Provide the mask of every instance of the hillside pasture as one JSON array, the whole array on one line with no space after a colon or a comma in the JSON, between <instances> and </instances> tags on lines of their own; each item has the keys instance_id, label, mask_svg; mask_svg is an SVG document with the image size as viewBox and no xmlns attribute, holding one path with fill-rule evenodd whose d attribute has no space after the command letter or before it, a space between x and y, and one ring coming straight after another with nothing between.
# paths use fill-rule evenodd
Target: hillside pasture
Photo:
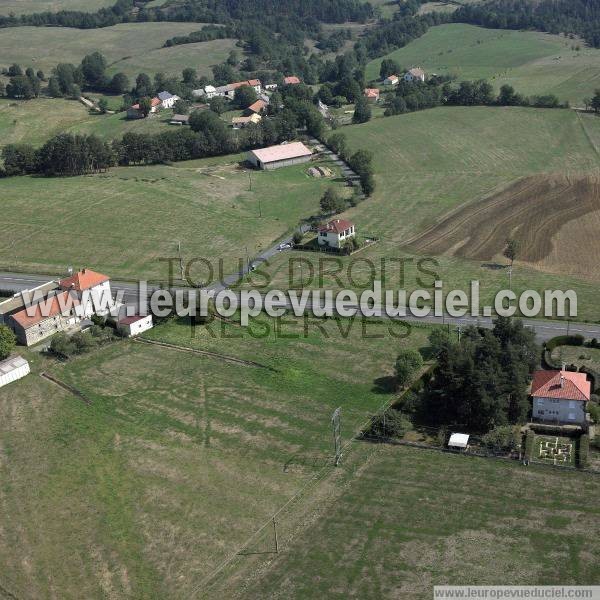
<instances>
[{"instance_id":1,"label":"hillside pasture","mask_svg":"<svg viewBox=\"0 0 600 600\"><path fill-rule=\"evenodd\" d=\"M342 214L355 223L359 233L379 236L379 243L362 251L358 257L373 261L379 273L381 259L404 259L414 261L403 271L390 265L386 276L389 289L405 288L409 290L419 288L415 261L424 256L407 247L407 242L434 226L447 214L466 203L476 203L496 194L518 179L532 175L551 174L574 176L597 176L600 163L597 148L600 120L592 115L579 115L573 110L543 110L519 108L444 107L374 120L367 123L342 128L352 149L369 149L373 154L377 188L373 196ZM434 270L443 281L446 289L467 289L472 278L481 281L482 300L490 301L497 290L506 288L508 281L505 258L500 264L455 256L426 254L438 263ZM547 264L523 264L513 271L513 290L574 289L578 291L580 317L595 320L599 318L594 284L572 273L559 275L544 272ZM273 287L288 286L288 257L282 256L272 261ZM563 239L555 251L562 255L551 260L573 265L582 254L581 247L571 256L572 243ZM356 281L369 282L369 266L357 264L352 268ZM590 256L597 256L597 239L588 235ZM325 276L323 287L340 288L333 276ZM347 276L342 286L363 288L364 282L354 286ZM304 252L305 259L317 263L320 257ZM346 267L354 260L341 258ZM569 223L561 231L568 231Z\"/></svg>"},{"instance_id":2,"label":"hillside pasture","mask_svg":"<svg viewBox=\"0 0 600 600\"><path fill-rule=\"evenodd\" d=\"M4 0L0 5L0 15L19 15L50 11L55 12L66 10L92 12L114 5L114 0Z\"/></svg>"},{"instance_id":3,"label":"hillside pasture","mask_svg":"<svg viewBox=\"0 0 600 600\"><path fill-rule=\"evenodd\" d=\"M449 255L482 261L504 261L502 254L507 239L515 239L519 246L518 262L551 272L569 274L599 282L600 244L596 238L600 224L600 183L598 176L536 175L519 180L500 192L465 205L445 216L441 221L409 242L407 246L420 254Z\"/></svg>"},{"instance_id":4,"label":"hillside pasture","mask_svg":"<svg viewBox=\"0 0 600 600\"><path fill-rule=\"evenodd\" d=\"M428 73L450 74L459 80L484 78L489 80L497 90L504 84L510 84L518 91L526 95L554 93L561 100L580 106L584 98L592 95L600 84L600 50L587 47L583 42L545 33L521 31L488 29L465 24L446 24L430 28L427 33L406 46L368 64L366 74L368 79L378 79L380 65L383 58L393 58L402 67L422 66Z\"/></svg>"},{"instance_id":5,"label":"hillside pasture","mask_svg":"<svg viewBox=\"0 0 600 600\"><path fill-rule=\"evenodd\" d=\"M599 583L597 565L600 558L600 514L596 500L598 485L597 476L541 466L524 467L518 463L477 458L399 446L380 446L361 450L372 457L333 501L323 505L311 524L265 568L255 570L255 578L238 598L275 597L298 600L317 597L396 598L431 599L434 585L595 585Z\"/></svg>"},{"instance_id":6,"label":"hillside pasture","mask_svg":"<svg viewBox=\"0 0 600 600\"><path fill-rule=\"evenodd\" d=\"M125 133L131 131L139 133L155 133L168 130L168 122L172 111L162 111L145 119L128 120L125 112L103 115L91 111L81 103L74 100L39 98L26 101L0 99L0 146L11 143L28 143L38 147L51 137L64 132L93 134L110 139L119 138ZM118 107L122 104L120 96L116 102Z\"/></svg>"},{"instance_id":7,"label":"hillside pasture","mask_svg":"<svg viewBox=\"0 0 600 600\"><path fill-rule=\"evenodd\" d=\"M332 183L330 179L314 179L307 174L307 164L270 171L250 171L238 165L243 155L178 163L174 166L158 166L115 168L97 175L65 178L24 177L0 179L0 192L5 216L0 227L0 262L8 269L62 274L69 265L89 266L110 274L114 278L149 278L166 280L168 273L167 264L160 259L176 256L180 241L184 260L203 257L216 263L222 258L225 274L236 272L247 254L253 257L295 226L301 218L316 213L324 190ZM332 164L335 174L340 171Z\"/></svg>"},{"instance_id":8,"label":"hillside pasture","mask_svg":"<svg viewBox=\"0 0 600 600\"><path fill-rule=\"evenodd\" d=\"M108 73L121 71L134 79L141 70L151 75L160 72L170 75L180 75L182 70L187 67L195 68L199 75L209 75L211 65L224 61L235 44L235 40L218 40L168 48L162 47L166 40L177 35L185 35L202 28L202 23L149 22L120 24L110 27L82 31L77 29L54 27L25 27L7 28L0 30L0 55L4 64L8 65L15 62L25 68L31 66L36 70L41 69L47 76L58 63L69 63L78 64L85 55L97 50L105 56L109 65Z\"/></svg>"},{"instance_id":9,"label":"hillside pasture","mask_svg":"<svg viewBox=\"0 0 600 600\"><path fill-rule=\"evenodd\" d=\"M259 340L240 327L229 325L214 338L201 326L192 338L187 322L172 322L153 329L152 337L219 353L225 356L204 356L133 342L119 342L62 364L31 353L33 372L26 378L0 390L0 469L3 485L0 491L0 562L4 565L0 585L16 597L106 598L137 597L186 598L207 597L200 583L323 467L331 458L330 414L336 406L343 406L345 441L370 413L392 397L372 390L374 379L390 373L396 352L403 347L421 347L429 331L421 329L405 340L361 339L361 326L356 326L347 339L341 338L333 321L321 324L329 338L313 327L305 338L302 325L285 325L282 333L299 335L298 339L275 338L273 320L259 319L271 329L271 335ZM43 370L84 393L89 405L38 375ZM226 357L250 358L268 368L229 362ZM339 368L352 363L352 369Z\"/></svg>"}]
</instances>

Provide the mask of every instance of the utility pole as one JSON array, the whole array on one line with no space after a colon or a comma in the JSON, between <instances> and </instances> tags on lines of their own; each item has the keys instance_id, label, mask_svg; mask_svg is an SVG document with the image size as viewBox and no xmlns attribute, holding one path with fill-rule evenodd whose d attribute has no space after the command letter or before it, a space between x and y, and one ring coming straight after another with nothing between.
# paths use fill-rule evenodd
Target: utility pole
<instances>
[{"instance_id":1,"label":"utility pole","mask_svg":"<svg viewBox=\"0 0 600 600\"><path fill-rule=\"evenodd\" d=\"M509 290L513 291L512 290L512 262L511 265L509 267Z\"/></svg>"},{"instance_id":2,"label":"utility pole","mask_svg":"<svg viewBox=\"0 0 600 600\"><path fill-rule=\"evenodd\" d=\"M181 241L178 241L178 249L180 268L180 277L183 282L184 276L184 269L182 256L181 251Z\"/></svg>"},{"instance_id":3,"label":"utility pole","mask_svg":"<svg viewBox=\"0 0 600 600\"><path fill-rule=\"evenodd\" d=\"M251 171L248 171L249 181L249 191L252 191L252 184Z\"/></svg>"},{"instance_id":4,"label":"utility pole","mask_svg":"<svg viewBox=\"0 0 600 600\"><path fill-rule=\"evenodd\" d=\"M250 269L250 264L249 257L248 248L249 247L245 246L246 257L246 261L247 271L251 270Z\"/></svg>"},{"instance_id":5,"label":"utility pole","mask_svg":"<svg viewBox=\"0 0 600 600\"><path fill-rule=\"evenodd\" d=\"M458 341L460 344L461 336L461 332L462 328L461 324L458 324L457 328L458 332Z\"/></svg>"},{"instance_id":6,"label":"utility pole","mask_svg":"<svg viewBox=\"0 0 600 600\"><path fill-rule=\"evenodd\" d=\"M259 214L259 218L262 218L261 200L261 199L260 195L259 193L258 200Z\"/></svg>"}]
</instances>

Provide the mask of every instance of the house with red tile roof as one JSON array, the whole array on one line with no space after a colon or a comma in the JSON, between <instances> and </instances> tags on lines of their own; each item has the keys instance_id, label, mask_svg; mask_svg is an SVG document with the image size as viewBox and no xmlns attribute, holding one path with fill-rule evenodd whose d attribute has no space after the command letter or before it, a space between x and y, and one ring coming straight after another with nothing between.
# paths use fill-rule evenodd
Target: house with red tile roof
<instances>
[{"instance_id":1,"label":"house with red tile roof","mask_svg":"<svg viewBox=\"0 0 600 600\"><path fill-rule=\"evenodd\" d=\"M83 318L90 318L93 314L106 315L114 308L114 302L110 285L110 277L87 268L83 268L69 277L59 281L59 288L65 290L74 292L82 306L81 313Z\"/></svg>"},{"instance_id":2,"label":"house with red tile roof","mask_svg":"<svg viewBox=\"0 0 600 600\"><path fill-rule=\"evenodd\" d=\"M540 370L535 372L531 388L531 394L533 401L532 416L534 420L563 424L584 425L586 421L586 403L590 400L591 390L591 384L585 373L567 371L563 370Z\"/></svg>"},{"instance_id":3,"label":"house with red tile roof","mask_svg":"<svg viewBox=\"0 0 600 600\"><path fill-rule=\"evenodd\" d=\"M260 114L266 110L268 103L262 99L258 99L258 100L249 106L246 110L247 113L251 115L254 114Z\"/></svg>"},{"instance_id":4,"label":"house with red tile roof","mask_svg":"<svg viewBox=\"0 0 600 600\"><path fill-rule=\"evenodd\" d=\"M127 119L135 119L144 118L145 115L140 111L140 107L139 102L131 106L127 111ZM156 113L160 107L162 103L160 99L155 97L150 100L150 113Z\"/></svg>"},{"instance_id":5,"label":"house with red tile roof","mask_svg":"<svg viewBox=\"0 0 600 600\"><path fill-rule=\"evenodd\" d=\"M51 295L37 303L11 315L8 320L8 325L14 332L19 343L28 346L35 344L60 331L66 330L77 325L80 321L78 308L80 304L76 292L65 291Z\"/></svg>"},{"instance_id":6,"label":"house with red tile roof","mask_svg":"<svg viewBox=\"0 0 600 600\"><path fill-rule=\"evenodd\" d=\"M319 227L318 230L318 244L325 247L340 248L351 238L355 237L356 233L355 226L352 222L342 219L334 219Z\"/></svg>"},{"instance_id":7,"label":"house with red tile roof","mask_svg":"<svg viewBox=\"0 0 600 600\"><path fill-rule=\"evenodd\" d=\"M383 80L383 84L387 86L387 85L394 86L399 84L399 78L397 75L393 74L387 77Z\"/></svg>"},{"instance_id":8,"label":"house with red tile roof","mask_svg":"<svg viewBox=\"0 0 600 600\"><path fill-rule=\"evenodd\" d=\"M373 102L374 103L378 101L380 97L380 93L379 89L375 88L365 88L364 91L364 96L369 102Z\"/></svg>"},{"instance_id":9,"label":"house with red tile roof","mask_svg":"<svg viewBox=\"0 0 600 600\"><path fill-rule=\"evenodd\" d=\"M286 76L288 77L284 77L284 84L287 85L293 85L300 84L301 80L296 76Z\"/></svg>"}]
</instances>

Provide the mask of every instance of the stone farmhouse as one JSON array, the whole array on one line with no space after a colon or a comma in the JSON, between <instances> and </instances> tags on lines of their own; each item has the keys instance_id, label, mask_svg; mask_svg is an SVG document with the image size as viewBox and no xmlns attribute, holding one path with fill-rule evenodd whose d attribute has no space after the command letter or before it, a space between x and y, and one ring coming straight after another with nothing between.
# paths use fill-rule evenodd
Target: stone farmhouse
<instances>
[{"instance_id":1,"label":"stone farmhouse","mask_svg":"<svg viewBox=\"0 0 600 600\"><path fill-rule=\"evenodd\" d=\"M2 320L15 334L19 343L29 346L37 343L58 332L77 328L83 320L90 318L94 314L106 315L116 308L113 299L108 276L87 269L82 270L62 280L48 282L31 290L27 290L1 303Z\"/></svg>"},{"instance_id":2,"label":"stone farmhouse","mask_svg":"<svg viewBox=\"0 0 600 600\"><path fill-rule=\"evenodd\" d=\"M390 75L383 80L383 84L387 86L394 86L399 84L399 77L396 75Z\"/></svg>"},{"instance_id":3,"label":"stone farmhouse","mask_svg":"<svg viewBox=\"0 0 600 600\"><path fill-rule=\"evenodd\" d=\"M540 370L535 372L530 393L533 401L532 416L533 420L562 424L586 425L586 403L590 400L591 384L585 373L567 371L563 370Z\"/></svg>"},{"instance_id":4,"label":"stone farmhouse","mask_svg":"<svg viewBox=\"0 0 600 600\"><path fill-rule=\"evenodd\" d=\"M81 321L76 309L80 305L76 293L65 291L51 296L36 304L11 315L7 325L12 329L19 343L28 346L35 344L60 331L64 331L74 327Z\"/></svg>"},{"instance_id":5,"label":"stone farmhouse","mask_svg":"<svg viewBox=\"0 0 600 600\"><path fill-rule=\"evenodd\" d=\"M404 76L404 80L408 82L412 82L417 81L424 82L426 77L425 72L420 68L411 68Z\"/></svg>"}]
</instances>

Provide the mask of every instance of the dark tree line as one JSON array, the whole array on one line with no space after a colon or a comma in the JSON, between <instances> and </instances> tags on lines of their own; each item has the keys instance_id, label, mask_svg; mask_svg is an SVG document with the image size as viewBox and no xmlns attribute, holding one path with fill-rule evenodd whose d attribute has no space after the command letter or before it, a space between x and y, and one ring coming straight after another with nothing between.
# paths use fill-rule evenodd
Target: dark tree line
<instances>
[{"instance_id":1,"label":"dark tree line","mask_svg":"<svg viewBox=\"0 0 600 600\"><path fill-rule=\"evenodd\" d=\"M452 17L454 21L474 24L490 28L509 29L531 29L543 31L555 34L561 33L578 35L585 39L587 43L596 48L600 47L600 0L542 0L538 2L524 2L520 0L494 0L485 3L465 5L459 8Z\"/></svg>"},{"instance_id":2,"label":"dark tree line","mask_svg":"<svg viewBox=\"0 0 600 600\"><path fill-rule=\"evenodd\" d=\"M561 103L555 95L550 94L530 97L526 97L516 92L513 87L507 84L502 86L498 94L494 93L493 87L487 80L467 81L456 83L450 82L448 77L432 77L428 82L415 82L409 83L401 81L396 90L395 95L387 100L385 115L389 116L431 108L442 105L459 106L523 106L541 108L561 108L568 107L568 103Z\"/></svg>"}]
</instances>

